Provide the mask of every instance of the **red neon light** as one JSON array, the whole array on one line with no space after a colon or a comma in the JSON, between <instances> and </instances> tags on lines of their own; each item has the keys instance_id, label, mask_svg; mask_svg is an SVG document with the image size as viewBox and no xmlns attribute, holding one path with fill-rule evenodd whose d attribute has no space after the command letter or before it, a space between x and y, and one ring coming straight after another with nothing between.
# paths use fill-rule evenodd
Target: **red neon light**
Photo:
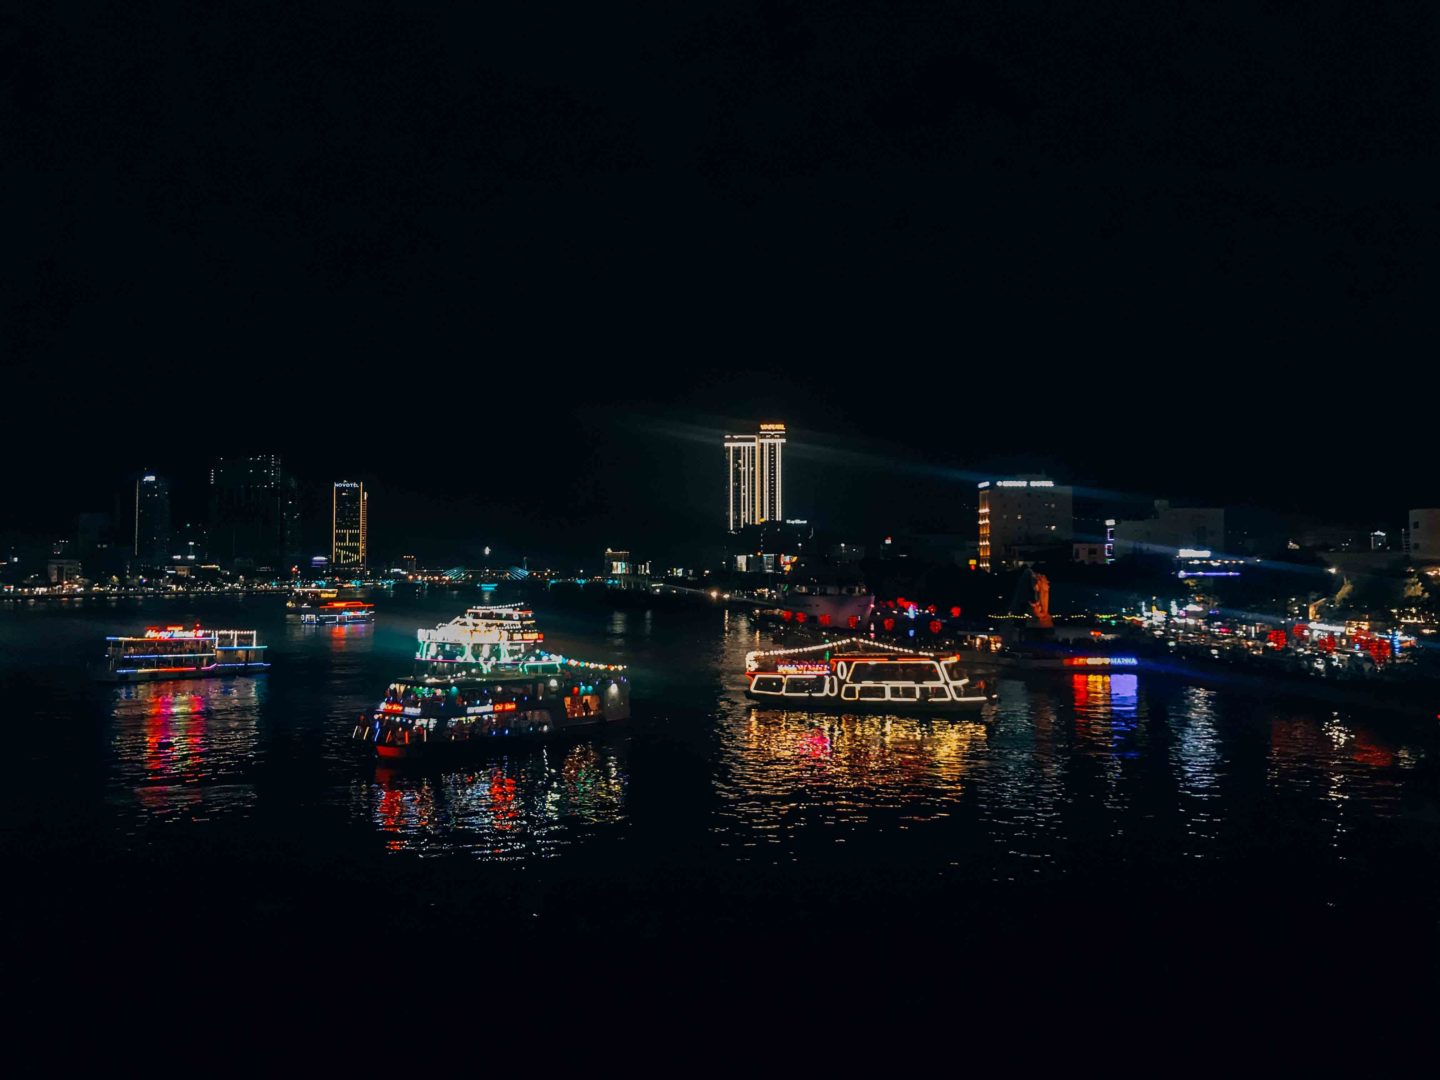
<instances>
[{"instance_id":1,"label":"red neon light","mask_svg":"<svg viewBox=\"0 0 1440 1080\"><path fill-rule=\"evenodd\" d=\"M517 707L515 702L501 702L494 705L493 712L504 712L515 711Z\"/></svg>"}]
</instances>

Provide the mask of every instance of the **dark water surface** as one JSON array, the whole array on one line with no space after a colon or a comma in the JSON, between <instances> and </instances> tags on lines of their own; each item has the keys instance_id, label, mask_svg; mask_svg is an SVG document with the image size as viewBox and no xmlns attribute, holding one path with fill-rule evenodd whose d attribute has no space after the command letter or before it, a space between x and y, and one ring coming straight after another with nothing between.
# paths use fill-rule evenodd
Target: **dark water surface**
<instances>
[{"instance_id":1,"label":"dark water surface","mask_svg":"<svg viewBox=\"0 0 1440 1080\"><path fill-rule=\"evenodd\" d=\"M1000 701L977 720L830 717L756 711L742 698L744 652L768 642L745 617L717 610L538 611L552 649L632 665L634 720L590 738L499 752L464 769L424 773L383 769L355 754L349 736L356 717L409 662L415 629L458 613L463 597L381 601L374 626L304 628L275 599L8 607L0 611L0 686L10 730L3 836L8 947L38 991L114 990L141 971L151 980L296 968L328 997L383 969L431 979L498 965L525 986L567 971L585 995L628 972L678 969L719 979L851 984L879 977L890 987L1114 986L1139 995L1191 985L1263 993L1364 980L1371 995L1433 984L1440 899L1436 730L1283 698L1242 696L1134 675L1057 675L1002 682ZM261 630L275 666L265 677L110 687L83 678L107 634L191 621Z\"/></svg>"}]
</instances>

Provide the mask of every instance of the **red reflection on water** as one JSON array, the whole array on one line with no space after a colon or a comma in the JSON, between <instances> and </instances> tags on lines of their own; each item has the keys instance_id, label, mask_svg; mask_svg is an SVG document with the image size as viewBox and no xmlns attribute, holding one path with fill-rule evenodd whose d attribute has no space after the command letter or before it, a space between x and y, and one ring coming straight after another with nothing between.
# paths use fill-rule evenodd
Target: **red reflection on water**
<instances>
[{"instance_id":1,"label":"red reflection on water","mask_svg":"<svg viewBox=\"0 0 1440 1080\"><path fill-rule=\"evenodd\" d=\"M204 698L194 693L168 694L158 693L146 699L143 733L144 737L143 767L150 772L165 776L178 773L182 767L199 765L204 760L204 740L206 729L206 704Z\"/></svg>"},{"instance_id":2,"label":"red reflection on water","mask_svg":"<svg viewBox=\"0 0 1440 1080\"><path fill-rule=\"evenodd\" d=\"M376 811L382 829L393 834L399 833L404 811L404 794L400 788L386 785L382 793ZM396 851L401 850L405 844L398 836L385 843L387 850Z\"/></svg>"},{"instance_id":3,"label":"red reflection on water","mask_svg":"<svg viewBox=\"0 0 1440 1080\"><path fill-rule=\"evenodd\" d=\"M517 785L514 778L505 776L502 769L496 769L492 771L489 788L492 802L492 812L497 829L510 829L519 816L519 812L516 806Z\"/></svg>"},{"instance_id":4,"label":"red reflection on water","mask_svg":"<svg viewBox=\"0 0 1440 1080\"><path fill-rule=\"evenodd\" d=\"M1389 749L1376 743L1364 733L1356 732L1351 743L1352 758L1358 763L1374 767L1389 767L1395 764L1395 754Z\"/></svg>"},{"instance_id":5,"label":"red reflection on water","mask_svg":"<svg viewBox=\"0 0 1440 1080\"><path fill-rule=\"evenodd\" d=\"M802 753L813 759L825 759L830 757L833 748L829 735L824 729L817 727L802 737L801 747Z\"/></svg>"}]
</instances>

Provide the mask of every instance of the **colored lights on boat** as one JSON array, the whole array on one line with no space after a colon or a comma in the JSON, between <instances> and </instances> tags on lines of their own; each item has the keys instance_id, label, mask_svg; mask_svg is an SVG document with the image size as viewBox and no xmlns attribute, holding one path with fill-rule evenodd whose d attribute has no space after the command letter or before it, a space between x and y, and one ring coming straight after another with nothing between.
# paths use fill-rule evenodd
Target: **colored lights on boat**
<instances>
[{"instance_id":1,"label":"colored lights on boat","mask_svg":"<svg viewBox=\"0 0 1440 1080\"><path fill-rule=\"evenodd\" d=\"M1138 666L1138 658L1131 656L1106 657L1102 656L1091 656L1087 657L1067 657L1064 663L1068 666Z\"/></svg>"}]
</instances>

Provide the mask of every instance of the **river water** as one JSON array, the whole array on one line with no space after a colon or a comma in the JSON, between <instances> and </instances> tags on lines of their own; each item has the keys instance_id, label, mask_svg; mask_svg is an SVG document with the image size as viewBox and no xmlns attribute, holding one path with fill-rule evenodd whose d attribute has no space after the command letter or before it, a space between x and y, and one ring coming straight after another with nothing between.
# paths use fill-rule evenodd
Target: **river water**
<instances>
[{"instance_id":1,"label":"river water","mask_svg":"<svg viewBox=\"0 0 1440 1080\"><path fill-rule=\"evenodd\" d=\"M505 751L457 770L386 770L356 753L349 732L391 677L408 670L415 627L445 621L466 603L456 595L419 601L381 598L373 626L302 627L275 598L12 606L0 611L0 683L11 731L2 859L16 882L5 903L12 950L44 962L48 980L112 987L116 968L205 968L296 951L345 972L357 941L393 940L400 955L439 949L565 964L667 963L676 950L727 970L793 966L820 979L860 969L910 979L975 966L1008 976L1039 963L1075 973L1119 964L1117 977L1223 981L1238 963L1294 984L1352 969L1376 977L1420 969L1433 960L1440 900L1436 730L1387 716L1125 674L1053 674L1001 681L999 701L978 718L937 720L756 711L742 695L745 651L771 643L744 615L717 610L536 610L553 650L631 665L634 718L590 738ZM275 668L263 677L112 687L83 677L109 634L193 621L261 630Z\"/></svg>"}]
</instances>

